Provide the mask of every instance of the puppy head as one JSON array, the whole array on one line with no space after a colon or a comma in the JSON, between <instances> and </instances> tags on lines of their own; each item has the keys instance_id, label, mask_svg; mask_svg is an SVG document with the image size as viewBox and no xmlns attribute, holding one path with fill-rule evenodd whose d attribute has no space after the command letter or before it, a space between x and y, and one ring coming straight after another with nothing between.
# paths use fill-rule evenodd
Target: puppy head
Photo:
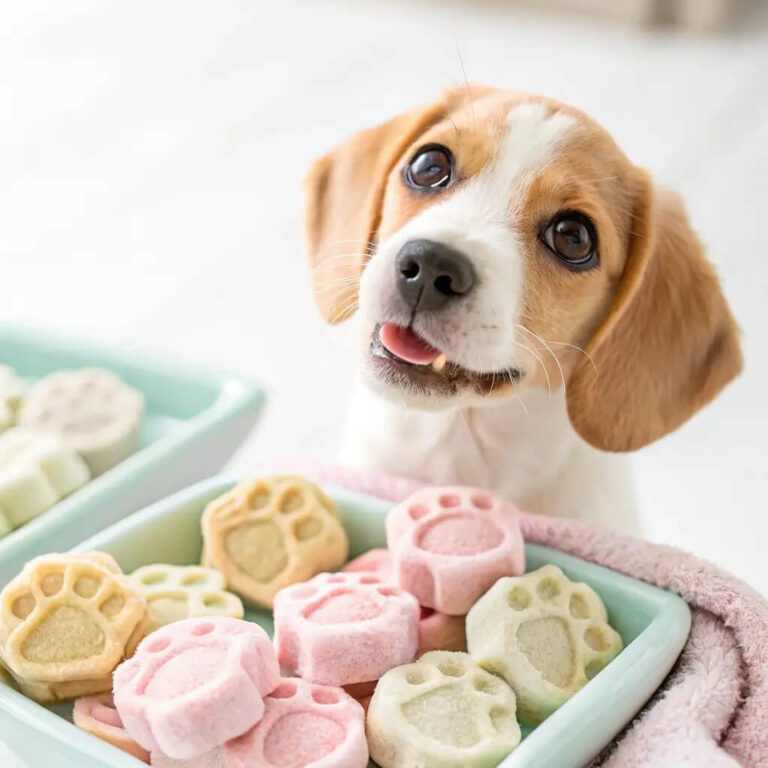
<instances>
[{"instance_id":1,"label":"puppy head","mask_svg":"<svg viewBox=\"0 0 768 768\"><path fill-rule=\"evenodd\" d=\"M315 163L306 180L307 235L316 301L328 322L340 322L359 310L363 320L365 364L370 384L385 395L411 406L432 409L486 403L509 397L521 386L563 388L572 425L587 442L606 450L636 450L678 426L712 398L741 370L738 332L714 274L676 196L654 187L647 173L631 164L606 132L581 112L543 98L478 87L447 92L439 101L361 133Z\"/></svg>"}]
</instances>

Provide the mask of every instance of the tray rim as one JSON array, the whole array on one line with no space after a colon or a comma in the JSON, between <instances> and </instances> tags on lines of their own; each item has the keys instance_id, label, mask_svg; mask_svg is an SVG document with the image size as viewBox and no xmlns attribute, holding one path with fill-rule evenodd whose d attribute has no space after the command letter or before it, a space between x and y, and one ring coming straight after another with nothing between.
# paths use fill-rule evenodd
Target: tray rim
<instances>
[{"instance_id":1,"label":"tray rim","mask_svg":"<svg viewBox=\"0 0 768 768\"><path fill-rule=\"evenodd\" d=\"M601 573L642 593L655 612L650 622L613 662L531 733L497 768L558 768L581 765L599 752L650 699L677 660L688 636L691 620L690 608L677 594L552 548L534 544L526 544L526 548L540 554L554 553L555 559L578 568ZM136 768L143 763L77 728L57 714L5 685L0 685L0 711L112 768ZM242 478L234 475L218 474L167 496L89 537L68 551L84 551L102 546L106 538L115 539L151 520L159 518L213 490L224 492ZM620 696L602 719L593 716L576 731L569 727L576 707L594 713L589 706L607 698L612 699L625 683L620 679L629 676L633 690L640 690L640 695L629 702ZM323 486L335 500L343 500L345 504L379 504L383 514L393 503L371 495L352 491L328 484Z\"/></svg>"}]
</instances>

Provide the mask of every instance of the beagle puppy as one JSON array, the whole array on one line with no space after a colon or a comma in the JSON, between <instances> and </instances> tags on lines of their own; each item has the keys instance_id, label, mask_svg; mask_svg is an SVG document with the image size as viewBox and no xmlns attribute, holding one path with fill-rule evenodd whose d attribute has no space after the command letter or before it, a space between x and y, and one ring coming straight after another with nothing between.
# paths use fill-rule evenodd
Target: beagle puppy
<instances>
[{"instance_id":1,"label":"beagle puppy","mask_svg":"<svg viewBox=\"0 0 768 768\"><path fill-rule=\"evenodd\" d=\"M360 327L362 375L352 402L343 458L348 464L412 476L429 482L479 485L501 492L532 512L587 519L630 532L638 529L631 479L621 454L639 449L680 426L741 371L739 333L714 272L676 194L655 185L648 172L632 164L604 129L580 111L546 98L472 85L447 91L439 100L360 133L314 163L306 180L306 230L316 303L329 324L355 317Z\"/></svg>"}]
</instances>

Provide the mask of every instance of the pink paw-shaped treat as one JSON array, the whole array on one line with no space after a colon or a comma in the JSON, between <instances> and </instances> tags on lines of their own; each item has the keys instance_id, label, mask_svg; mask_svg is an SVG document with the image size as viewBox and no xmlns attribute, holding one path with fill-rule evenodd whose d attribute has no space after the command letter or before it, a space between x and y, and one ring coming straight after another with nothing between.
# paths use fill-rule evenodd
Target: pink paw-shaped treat
<instances>
[{"instance_id":1,"label":"pink paw-shaped treat","mask_svg":"<svg viewBox=\"0 0 768 768\"><path fill-rule=\"evenodd\" d=\"M434 650L466 651L465 617L448 615L422 605L418 629L418 641L417 658L427 652ZM394 582L392 553L386 549L374 549L363 554L349 562L342 570L352 572L366 572L375 574L385 582ZM360 701L362 698L352 693L353 697Z\"/></svg>"},{"instance_id":2,"label":"pink paw-shaped treat","mask_svg":"<svg viewBox=\"0 0 768 768\"><path fill-rule=\"evenodd\" d=\"M304 583L283 589L276 595L274 607L275 643L279 663L306 679L322 684L339 685L376 680L390 669L413 660L417 650L419 605L413 596L392 584L384 582L373 573L322 573Z\"/></svg>"},{"instance_id":3,"label":"pink paw-shaped treat","mask_svg":"<svg viewBox=\"0 0 768 768\"><path fill-rule=\"evenodd\" d=\"M298 678L283 679L279 686L266 700L265 713L258 725L243 736L225 745L226 768L252 768L257 765L269 768L366 768L369 756L364 727L364 712L361 706L339 688L315 685Z\"/></svg>"},{"instance_id":4,"label":"pink paw-shaped treat","mask_svg":"<svg viewBox=\"0 0 768 768\"><path fill-rule=\"evenodd\" d=\"M149 762L149 753L134 741L125 730L121 719L114 706L112 694L108 692L76 699L73 710L73 719L76 726L89 733L105 741L144 762Z\"/></svg>"},{"instance_id":5,"label":"pink paw-shaped treat","mask_svg":"<svg viewBox=\"0 0 768 768\"><path fill-rule=\"evenodd\" d=\"M416 596L422 605L450 615L464 615L481 596L501 577L523 574L524 568L524 548L516 506L498 496L475 488L457 486L422 489L391 510L386 521L388 545L393 557L394 577L398 584Z\"/></svg>"},{"instance_id":6,"label":"pink paw-shaped treat","mask_svg":"<svg viewBox=\"0 0 768 768\"><path fill-rule=\"evenodd\" d=\"M134 740L151 752L158 751L171 758L194 758L244 733L260 720L264 710L263 697L275 689L280 680L278 663L268 636L259 625L232 618L217 617L189 619L170 624L151 634L140 643L135 655L116 669L114 676L114 698L117 709L127 731Z\"/></svg>"}]
</instances>

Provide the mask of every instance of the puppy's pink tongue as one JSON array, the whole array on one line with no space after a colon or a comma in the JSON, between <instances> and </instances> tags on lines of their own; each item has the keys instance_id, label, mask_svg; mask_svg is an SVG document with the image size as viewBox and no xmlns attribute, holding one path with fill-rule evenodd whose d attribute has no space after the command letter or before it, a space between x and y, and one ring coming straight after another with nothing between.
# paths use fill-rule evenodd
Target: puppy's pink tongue
<instances>
[{"instance_id":1,"label":"puppy's pink tongue","mask_svg":"<svg viewBox=\"0 0 768 768\"><path fill-rule=\"evenodd\" d=\"M438 358L440 352L429 344L410 328L405 328L392 324L383 324L380 329L380 340L384 347L394 355L410 363L422 365L428 365Z\"/></svg>"}]
</instances>

